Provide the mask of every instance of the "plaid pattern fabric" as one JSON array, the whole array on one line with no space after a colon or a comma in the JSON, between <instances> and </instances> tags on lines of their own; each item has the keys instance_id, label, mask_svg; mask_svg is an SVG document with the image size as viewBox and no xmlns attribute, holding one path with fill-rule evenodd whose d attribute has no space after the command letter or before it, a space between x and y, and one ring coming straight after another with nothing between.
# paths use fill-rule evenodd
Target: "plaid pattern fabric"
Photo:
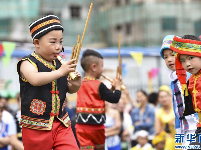
<instances>
[{"instance_id":1,"label":"plaid pattern fabric","mask_svg":"<svg viewBox=\"0 0 201 150\"><path fill-rule=\"evenodd\" d=\"M189 128L188 122L187 121L185 117L186 116L183 116L184 109L183 104L182 97L181 96L181 92L180 91L177 83L178 79L173 82L174 84L174 91L177 103L178 111L180 117L178 118L181 120L183 120L184 128L184 130L188 130Z\"/></svg>"}]
</instances>

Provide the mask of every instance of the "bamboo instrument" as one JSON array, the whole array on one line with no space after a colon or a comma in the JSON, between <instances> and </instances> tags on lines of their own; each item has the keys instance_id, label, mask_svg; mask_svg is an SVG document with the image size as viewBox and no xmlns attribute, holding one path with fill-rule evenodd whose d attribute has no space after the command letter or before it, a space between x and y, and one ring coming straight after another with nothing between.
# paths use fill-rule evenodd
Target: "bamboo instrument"
<instances>
[{"instance_id":1,"label":"bamboo instrument","mask_svg":"<svg viewBox=\"0 0 201 150\"><path fill-rule=\"evenodd\" d=\"M113 82L112 79L111 79L108 77L102 74L101 75L101 76L112 83ZM126 87L123 85L121 85L121 90L124 90Z\"/></svg>"},{"instance_id":2,"label":"bamboo instrument","mask_svg":"<svg viewBox=\"0 0 201 150\"><path fill-rule=\"evenodd\" d=\"M70 59L76 59L75 63L76 63L78 62L81 49L84 38L88 23L90 15L92 9L93 3L91 3L88 14L84 29L81 40L81 43L80 41L80 37L82 36L78 35L78 37L76 47L74 44L73 46L71 55ZM72 80L75 80L77 77L74 72L70 72L68 78ZM61 56L56 57L58 58L59 60L60 58L57 57L60 57Z\"/></svg>"}]
</instances>

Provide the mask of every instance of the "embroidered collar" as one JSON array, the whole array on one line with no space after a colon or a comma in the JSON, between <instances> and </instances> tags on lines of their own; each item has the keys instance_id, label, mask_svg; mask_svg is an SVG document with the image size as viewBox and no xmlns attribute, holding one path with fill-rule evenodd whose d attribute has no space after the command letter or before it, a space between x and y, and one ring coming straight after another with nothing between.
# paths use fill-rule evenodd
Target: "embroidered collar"
<instances>
[{"instance_id":1,"label":"embroidered collar","mask_svg":"<svg viewBox=\"0 0 201 150\"><path fill-rule=\"evenodd\" d=\"M96 79L91 77L85 76L84 79L92 80L96 80Z\"/></svg>"},{"instance_id":2,"label":"embroidered collar","mask_svg":"<svg viewBox=\"0 0 201 150\"><path fill-rule=\"evenodd\" d=\"M31 55L34 57L43 64L50 69L55 69L56 67L56 63L54 59L53 61L53 65L47 62L39 56L37 54L36 55L34 51Z\"/></svg>"}]
</instances>

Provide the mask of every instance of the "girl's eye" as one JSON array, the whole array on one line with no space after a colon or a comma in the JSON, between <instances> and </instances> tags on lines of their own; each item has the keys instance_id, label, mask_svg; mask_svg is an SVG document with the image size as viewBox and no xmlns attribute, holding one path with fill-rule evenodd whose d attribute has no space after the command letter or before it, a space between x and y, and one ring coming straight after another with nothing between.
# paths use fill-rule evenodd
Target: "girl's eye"
<instances>
[{"instance_id":1,"label":"girl's eye","mask_svg":"<svg viewBox=\"0 0 201 150\"><path fill-rule=\"evenodd\" d=\"M180 60L181 63L185 62L183 61L185 60Z\"/></svg>"},{"instance_id":2,"label":"girl's eye","mask_svg":"<svg viewBox=\"0 0 201 150\"><path fill-rule=\"evenodd\" d=\"M63 43L63 41L60 41L60 43Z\"/></svg>"},{"instance_id":3,"label":"girl's eye","mask_svg":"<svg viewBox=\"0 0 201 150\"><path fill-rule=\"evenodd\" d=\"M195 57L192 56L188 58L190 59L189 60L193 59Z\"/></svg>"},{"instance_id":4,"label":"girl's eye","mask_svg":"<svg viewBox=\"0 0 201 150\"><path fill-rule=\"evenodd\" d=\"M56 43L53 41L49 42L52 43Z\"/></svg>"},{"instance_id":5,"label":"girl's eye","mask_svg":"<svg viewBox=\"0 0 201 150\"><path fill-rule=\"evenodd\" d=\"M164 59L167 59L167 57L164 57Z\"/></svg>"}]
</instances>

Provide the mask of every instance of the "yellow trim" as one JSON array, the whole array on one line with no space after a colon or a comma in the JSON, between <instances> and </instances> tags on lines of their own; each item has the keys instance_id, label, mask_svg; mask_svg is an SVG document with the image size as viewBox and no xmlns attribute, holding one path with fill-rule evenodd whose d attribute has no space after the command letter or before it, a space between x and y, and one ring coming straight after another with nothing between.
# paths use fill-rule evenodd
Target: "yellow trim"
<instances>
[{"instance_id":1,"label":"yellow trim","mask_svg":"<svg viewBox=\"0 0 201 150\"><path fill-rule=\"evenodd\" d=\"M33 66L34 64L34 68L35 66L38 71L38 68L36 64L28 58L29 61Z\"/></svg>"},{"instance_id":2,"label":"yellow trim","mask_svg":"<svg viewBox=\"0 0 201 150\"><path fill-rule=\"evenodd\" d=\"M28 60L38 71L38 68L36 64L28 58L24 58L26 59L21 59L21 61L23 61ZM25 82L28 82L28 80L20 76L21 80Z\"/></svg>"},{"instance_id":3,"label":"yellow trim","mask_svg":"<svg viewBox=\"0 0 201 150\"><path fill-rule=\"evenodd\" d=\"M29 81L25 79L26 78L20 77L22 81L27 82Z\"/></svg>"},{"instance_id":4,"label":"yellow trim","mask_svg":"<svg viewBox=\"0 0 201 150\"><path fill-rule=\"evenodd\" d=\"M201 50L194 50L190 49L180 48L179 47L176 49L183 51L192 52L201 53Z\"/></svg>"}]
</instances>

